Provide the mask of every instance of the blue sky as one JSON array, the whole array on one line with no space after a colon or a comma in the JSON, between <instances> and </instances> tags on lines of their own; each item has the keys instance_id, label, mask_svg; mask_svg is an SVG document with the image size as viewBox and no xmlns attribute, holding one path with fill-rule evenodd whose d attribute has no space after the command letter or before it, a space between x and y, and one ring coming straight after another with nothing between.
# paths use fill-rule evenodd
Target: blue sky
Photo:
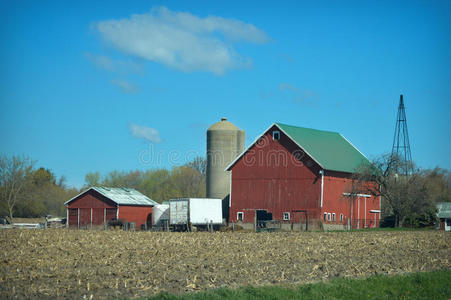
<instances>
[{"instance_id":1,"label":"blue sky","mask_svg":"<svg viewBox=\"0 0 451 300\"><path fill-rule=\"evenodd\" d=\"M422 168L441 167L451 169L450 151L451 75L451 1L416 1L403 1L75 1L0 1L0 32L2 43L0 50L0 154L25 154L38 161L37 165L49 168L59 176L66 175L69 185L81 187L86 172L159 168L181 164L197 155L205 155L205 132L209 126L224 116L246 132L246 145L274 122L340 132L370 158L391 150L399 95L404 94L413 160Z\"/></svg>"}]
</instances>

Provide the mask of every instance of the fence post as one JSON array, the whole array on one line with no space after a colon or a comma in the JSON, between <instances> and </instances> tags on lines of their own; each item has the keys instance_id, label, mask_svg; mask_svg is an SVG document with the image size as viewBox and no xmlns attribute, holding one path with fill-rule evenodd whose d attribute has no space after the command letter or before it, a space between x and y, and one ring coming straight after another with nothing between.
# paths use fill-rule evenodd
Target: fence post
<instances>
[{"instance_id":1,"label":"fence post","mask_svg":"<svg viewBox=\"0 0 451 300\"><path fill-rule=\"evenodd\" d=\"M254 214L254 227L256 233L257 231L257 212L255 209Z\"/></svg>"}]
</instances>

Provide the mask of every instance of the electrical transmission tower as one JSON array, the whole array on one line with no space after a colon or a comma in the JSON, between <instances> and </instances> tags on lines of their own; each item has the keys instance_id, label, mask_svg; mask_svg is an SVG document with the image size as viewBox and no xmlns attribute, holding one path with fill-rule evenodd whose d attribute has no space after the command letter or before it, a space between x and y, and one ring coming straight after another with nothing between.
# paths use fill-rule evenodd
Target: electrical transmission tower
<instances>
[{"instance_id":1,"label":"electrical transmission tower","mask_svg":"<svg viewBox=\"0 0 451 300\"><path fill-rule=\"evenodd\" d=\"M405 109L403 98L403 95L400 95L400 100L398 109L397 118L394 137L392 151L392 158L398 159L398 163L396 165L396 174L405 175L405 176L409 175L413 173L413 166L410 147L407 125Z\"/></svg>"}]
</instances>

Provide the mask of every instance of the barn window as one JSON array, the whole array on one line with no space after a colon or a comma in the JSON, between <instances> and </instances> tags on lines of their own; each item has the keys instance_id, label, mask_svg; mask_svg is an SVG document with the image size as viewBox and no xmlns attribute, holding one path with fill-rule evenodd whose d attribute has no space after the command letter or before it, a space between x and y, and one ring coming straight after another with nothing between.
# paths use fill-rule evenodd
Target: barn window
<instances>
[{"instance_id":1,"label":"barn window","mask_svg":"<svg viewBox=\"0 0 451 300\"><path fill-rule=\"evenodd\" d=\"M274 131L272 132L273 140L279 140L280 138L280 132L278 131Z\"/></svg>"},{"instance_id":2,"label":"barn window","mask_svg":"<svg viewBox=\"0 0 451 300\"><path fill-rule=\"evenodd\" d=\"M244 212L237 212L237 220L239 221L243 221L244 217Z\"/></svg>"},{"instance_id":3,"label":"barn window","mask_svg":"<svg viewBox=\"0 0 451 300\"><path fill-rule=\"evenodd\" d=\"M325 211L324 216L324 221L327 221L327 213Z\"/></svg>"},{"instance_id":4,"label":"barn window","mask_svg":"<svg viewBox=\"0 0 451 300\"><path fill-rule=\"evenodd\" d=\"M332 221L336 221L336 214L334 213L332 213Z\"/></svg>"},{"instance_id":5,"label":"barn window","mask_svg":"<svg viewBox=\"0 0 451 300\"><path fill-rule=\"evenodd\" d=\"M328 221L331 221L331 213L328 213Z\"/></svg>"},{"instance_id":6,"label":"barn window","mask_svg":"<svg viewBox=\"0 0 451 300\"><path fill-rule=\"evenodd\" d=\"M288 212L284 212L283 215L283 220L286 221L290 220L290 213Z\"/></svg>"},{"instance_id":7,"label":"barn window","mask_svg":"<svg viewBox=\"0 0 451 300\"><path fill-rule=\"evenodd\" d=\"M343 214L340 214L340 221L343 222Z\"/></svg>"}]
</instances>

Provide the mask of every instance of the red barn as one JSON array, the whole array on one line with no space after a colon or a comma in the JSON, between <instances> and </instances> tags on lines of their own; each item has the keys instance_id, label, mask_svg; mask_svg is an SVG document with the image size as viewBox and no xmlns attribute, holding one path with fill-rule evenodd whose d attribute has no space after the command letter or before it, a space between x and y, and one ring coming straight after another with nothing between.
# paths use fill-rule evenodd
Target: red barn
<instances>
[{"instance_id":1,"label":"red barn","mask_svg":"<svg viewBox=\"0 0 451 300\"><path fill-rule=\"evenodd\" d=\"M231 222L239 222L248 227L261 220L280 220L286 229L293 223L305 224L307 214L310 226L328 229L339 229L348 227L359 228L379 226L381 198L365 194L349 195L352 174L362 163L369 163L368 159L345 138L340 133L305 128L275 123L260 136L225 169L230 172L231 180L229 209Z\"/></svg>"},{"instance_id":2,"label":"red barn","mask_svg":"<svg viewBox=\"0 0 451 300\"><path fill-rule=\"evenodd\" d=\"M97 226L102 226L110 220L115 219L123 219L127 221L136 223L136 227L140 228L144 223L151 227L152 211L153 206L159 204L134 189L125 188L92 187L64 203L67 208L67 220L69 228L83 228Z\"/></svg>"}]
</instances>

